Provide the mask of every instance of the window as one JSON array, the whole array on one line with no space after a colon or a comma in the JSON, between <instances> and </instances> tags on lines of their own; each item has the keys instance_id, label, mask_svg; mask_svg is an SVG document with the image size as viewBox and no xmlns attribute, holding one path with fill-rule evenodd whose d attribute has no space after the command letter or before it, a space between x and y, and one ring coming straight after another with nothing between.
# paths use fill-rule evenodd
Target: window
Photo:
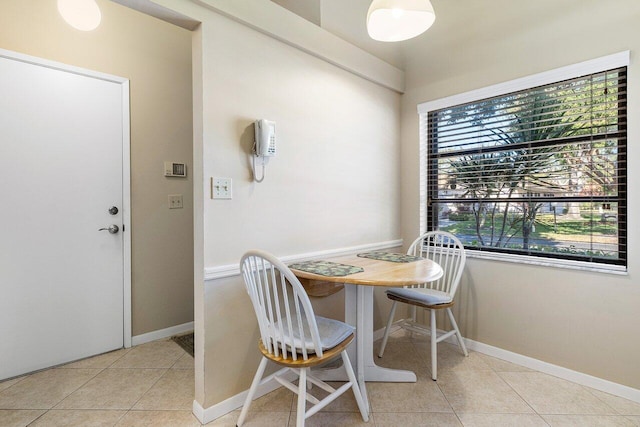
<instances>
[{"instance_id":1,"label":"window","mask_svg":"<svg viewBox=\"0 0 640 427\"><path fill-rule=\"evenodd\" d=\"M466 95L419 106L424 161L423 178L426 228L448 231L456 235L468 249L516 258L520 255L626 266L627 252L626 167L627 115L626 66L617 66L557 80L558 73L549 73L543 77L548 81L551 74L556 80L490 96ZM486 95L496 88L481 93Z\"/></svg>"}]
</instances>

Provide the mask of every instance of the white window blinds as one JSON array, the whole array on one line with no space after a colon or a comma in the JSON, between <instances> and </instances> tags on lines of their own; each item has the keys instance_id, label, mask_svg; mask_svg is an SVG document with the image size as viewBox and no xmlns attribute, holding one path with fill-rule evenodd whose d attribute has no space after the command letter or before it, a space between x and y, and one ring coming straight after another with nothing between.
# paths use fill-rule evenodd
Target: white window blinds
<instances>
[{"instance_id":1,"label":"white window blinds","mask_svg":"<svg viewBox=\"0 0 640 427\"><path fill-rule=\"evenodd\" d=\"M627 74L625 66L566 80L421 113L422 132L426 142L426 180L427 228L454 232L469 249L626 265L626 213Z\"/></svg>"}]
</instances>

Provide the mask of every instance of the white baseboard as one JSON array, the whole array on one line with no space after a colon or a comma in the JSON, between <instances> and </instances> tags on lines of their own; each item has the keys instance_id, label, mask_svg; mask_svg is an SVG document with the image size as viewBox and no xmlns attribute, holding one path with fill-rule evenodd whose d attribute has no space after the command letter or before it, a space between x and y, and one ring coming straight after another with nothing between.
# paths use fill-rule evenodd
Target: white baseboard
<instances>
[{"instance_id":1,"label":"white baseboard","mask_svg":"<svg viewBox=\"0 0 640 427\"><path fill-rule=\"evenodd\" d=\"M193 402L193 413L202 424L206 424L235 410L241 408L245 401L248 389L219 403L205 409L196 401ZM281 387L281 384L273 380L274 375L283 373L287 369L285 368L269 376L267 381L257 390L254 400ZM384 334L384 328L374 332L374 340L381 339ZM394 324L392 327L392 332L400 328L399 326ZM290 380L295 379L295 374L291 374Z\"/></svg>"},{"instance_id":2,"label":"white baseboard","mask_svg":"<svg viewBox=\"0 0 640 427\"><path fill-rule=\"evenodd\" d=\"M196 401L193 402L193 413L202 424L206 424L231 412L242 407L248 393L248 389L221 402L205 409ZM264 378L262 385L257 388L254 400L281 387L281 384L274 380L275 375L284 375L289 368L284 368ZM283 376L292 382L296 377L295 373L291 372Z\"/></svg>"},{"instance_id":3,"label":"white baseboard","mask_svg":"<svg viewBox=\"0 0 640 427\"><path fill-rule=\"evenodd\" d=\"M373 338L374 342L378 340L383 338L385 330L385 328L381 328L381 329L374 331ZM402 320L395 322L391 325L391 329L390 334L392 334L398 330L402 328L399 324L405 319L402 319Z\"/></svg>"},{"instance_id":4,"label":"white baseboard","mask_svg":"<svg viewBox=\"0 0 640 427\"><path fill-rule=\"evenodd\" d=\"M193 403L192 408L192 412L199 422L204 425L205 424L210 421L205 422L204 420L205 416L205 409L201 406L197 400L194 400Z\"/></svg>"},{"instance_id":5,"label":"white baseboard","mask_svg":"<svg viewBox=\"0 0 640 427\"><path fill-rule=\"evenodd\" d=\"M486 344L465 338L465 344L468 349L475 351L531 369L579 384L614 395L636 402L640 403L640 390L606 380L536 359L506 350ZM457 344L454 339L454 344Z\"/></svg>"},{"instance_id":6,"label":"white baseboard","mask_svg":"<svg viewBox=\"0 0 640 427\"><path fill-rule=\"evenodd\" d=\"M150 332L132 337L132 345L134 346L142 344L161 339L168 338L175 335L193 331L194 329L194 322L188 322L183 324L174 326L167 328Z\"/></svg>"},{"instance_id":7,"label":"white baseboard","mask_svg":"<svg viewBox=\"0 0 640 427\"><path fill-rule=\"evenodd\" d=\"M463 338L468 349L534 370L630 400L640 403L640 390L589 375L506 350L469 339ZM193 413L203 425L241 407L249 390L247 390L224 401L205 409L197 401L193 401ZM257 390L255 399L281 387L279 383L275 381L269 381ZM384 334L384 327L374 332L374 341L382 338ZM401 319L392 325L392 333L401 328L398 324L405 319ZM458 345L454 335L445 341L451 344ZM270 375L269 380L278 373Z\"/></svg>"},{"instance_id":8,"label":"white baseboard","mask_svg":"<svg viewBox=\"0 0 640 427\"><path fill-rule=\"evenodd\" d=\"M546 362L496 347L466 338L464 338L465 345L468 349L543 373L547 374L601 391L633 401L640 403L640 390L606 380ZM457 337L453 336L444 341L450 344L458 346ZM374 333L374 340L382 337L384 333L384 327ZM403 319L393 323L392 332L400 328L399 323L405 320ZM446 332L438 329L438 333Z\"/></svg>"}]
</instances>

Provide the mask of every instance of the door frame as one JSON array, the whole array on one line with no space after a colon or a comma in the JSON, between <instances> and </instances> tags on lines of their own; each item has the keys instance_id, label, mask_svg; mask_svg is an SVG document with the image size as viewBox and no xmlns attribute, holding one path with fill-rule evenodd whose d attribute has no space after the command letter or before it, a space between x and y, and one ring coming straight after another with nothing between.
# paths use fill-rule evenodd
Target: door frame
<instances>
[{"instance_id":1,"label":"door frame","mask_svg":"<svg viewBox=\"0 0 640 427\"><path fill-rule=\"evenodd\" d=\"M123 263L123 346L128 349L132 344L131 264L131 217L130 138L130 100L129 79L41 58L3 49L0 49L0 57L57 70L118 84L121 88L122 98L122 127L123 131L122 138L122 212Z\"/></svg>"}]
</instances>

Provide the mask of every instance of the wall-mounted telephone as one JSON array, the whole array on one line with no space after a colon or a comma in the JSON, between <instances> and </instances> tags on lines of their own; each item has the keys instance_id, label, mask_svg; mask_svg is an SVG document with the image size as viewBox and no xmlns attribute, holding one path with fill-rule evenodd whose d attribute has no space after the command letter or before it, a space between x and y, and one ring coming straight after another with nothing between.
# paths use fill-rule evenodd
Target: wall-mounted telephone
<instances>
[{"instance_id":1,"label":"wall-mounted telephone","mask_svg":"<svg viewBox=\"0 0 640 427\"><path fill-rule=\"evenodd\" d=\"M276 145L275 122L263 119L255 121L254 125L255 133L254 154L252 164L253 175L256 182L263 182L265 175L265 169L268 158L276 155ZM256 156L262 159L262 177L258 178L256 174L255 160Z\"/></svg>"},{"instance_id":2,"label":"wall-mounted telephone","mask_svg":"<svg viewBox=\"0 0 640 427\"><path fill-rule=\"evenodd\" d=\"M275 126L275 122L263 119L255 121L255 155L261 157L266 156L270 157L276 155L276 145Z\"/></svg>"}]
</instances>

